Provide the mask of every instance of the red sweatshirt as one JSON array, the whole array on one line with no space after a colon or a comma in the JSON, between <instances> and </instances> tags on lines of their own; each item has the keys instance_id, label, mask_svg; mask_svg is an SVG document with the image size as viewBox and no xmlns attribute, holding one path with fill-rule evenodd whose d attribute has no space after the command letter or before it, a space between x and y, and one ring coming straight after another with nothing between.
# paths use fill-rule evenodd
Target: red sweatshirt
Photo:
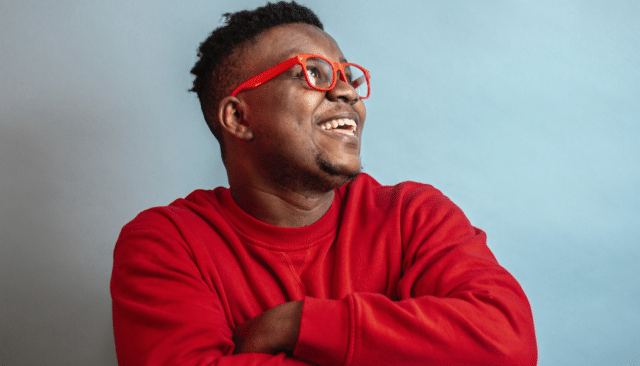
<instances>
[{"instance_id":1,"label":"red sweatshirt","mask_svg":"<svg viewBox=\"0 0 640 366\"><path fill-rule=\"evenodd\" d=\"M116 348L120 366L177 365L536 365L537 353L533 321L527 298L518 283L496 260L486 245L486 234L472 226L459 208L433 187L412 182L383 187L367 174L360 174L356 180L336 190L334 202L326 214L314 224L299 228L281 228L262 223L241 210L233 200L229 189L199 190L166 206L144 211L123 228L115 248L111 287ZM299 338L292 357L257 353L233 355L232 328L277 305L294 300L304 300Z\"/></svg>"}]
</instances>

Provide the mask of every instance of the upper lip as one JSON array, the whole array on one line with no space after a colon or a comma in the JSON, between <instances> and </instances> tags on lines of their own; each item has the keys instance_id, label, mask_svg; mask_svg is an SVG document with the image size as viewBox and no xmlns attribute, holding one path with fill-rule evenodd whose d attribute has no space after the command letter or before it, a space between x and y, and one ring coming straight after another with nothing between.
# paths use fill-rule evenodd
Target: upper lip
<instances>
[{"instance_id":1,"label":"upper lip","mask_svg":"<svg viewBox=\"0 0 640 366\"><path fill-rule=\"evenodd\" d=\"M322 120L317 123L318 125L324 123L334 120L347 118L345 119L351 119L355 121L356 125L360 126L359 125L359 116L357 113L351 112L344 112L337 114L330 117Z\"/></svg>"}]
</instances>

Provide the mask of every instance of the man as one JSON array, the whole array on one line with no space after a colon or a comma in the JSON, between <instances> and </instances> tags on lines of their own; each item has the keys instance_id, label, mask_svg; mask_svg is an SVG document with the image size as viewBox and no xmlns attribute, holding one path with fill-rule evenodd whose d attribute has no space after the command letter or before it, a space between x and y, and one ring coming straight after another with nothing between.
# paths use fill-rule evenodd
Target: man
<instances>
[{"instance_id":1,"label":"man","mask_svg":"<svg viewBox=\"0 0 640 366\"><path fill-rule=\"evenodd\" d=\"M206 121L219 142L231 189L200 190L167 206L146 210L123 228L115 249L111 288L116 351L121 365L535 365L537 354L532 316L526 296L513 277L497 263L487 246L484 232L471 226L460 209L433 187L411 182L385 187L360 171L360 144L366 112L363 100L369 96L369 74L364 68L348 62L312 11L295 3L281 3L227 15L227 24L213 32L200 48L199 59L192 71L196 76L194 83Z\"/></svg>"}]
</instances>

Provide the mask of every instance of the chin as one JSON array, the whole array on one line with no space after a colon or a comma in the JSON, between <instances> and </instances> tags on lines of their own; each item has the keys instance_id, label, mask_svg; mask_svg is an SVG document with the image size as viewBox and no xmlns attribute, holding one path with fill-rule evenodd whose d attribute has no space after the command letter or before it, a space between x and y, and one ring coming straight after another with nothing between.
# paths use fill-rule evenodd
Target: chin
<instances>
[{"instance_id":1,"label":"chin","mask_svg":"<svg viewBox=\"0 0 640 366\"><path fill-rule=\"evenodd\" d=\"M316 160L322 171L328 174L327 180L331 182L327 185L328 190L334 189L339 187L343 185L356 178L361 171L362 167L359 163L356 168L352 167L343 166L332 163L318 156Z\"/></svg>"}]
</instances>

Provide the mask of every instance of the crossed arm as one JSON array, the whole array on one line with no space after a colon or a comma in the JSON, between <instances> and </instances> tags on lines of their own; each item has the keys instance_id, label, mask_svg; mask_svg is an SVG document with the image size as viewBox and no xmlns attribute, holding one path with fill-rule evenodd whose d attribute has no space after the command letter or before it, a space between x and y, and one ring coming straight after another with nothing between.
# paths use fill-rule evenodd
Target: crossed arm
<instances>
[{"instance_id":1,"label":"crossed arm","mask_svg":"<svg viewBox=\"0 0 640 366\"><path fill-rule=\"evenodd\" d=\"M120 365L285 365L381 365L446 364L456 359L460 364L493 365L535 365L537 357L531 314L524 294L509 274L498 266L477 266L471 270L463 262L479 254L454 248L442 254L438 261L427 266L429 270L420 269L424 264L406 272L399 286L400 300L392 300L379 293L353 293L340 300L307 298L278 305L230 329L224 311L207 286L203 286L201 274L176 264L174 255L172 261L158 261L157 253L117 253L128 258L117 262L122 268L114 270L112 286L116 346ZM330 338L337 338L342 344L331 343ZM184 255L185 262L193 259ZM487 262L482 258L475 258L480 262Z\"/></svg>"},{"instance_id":2,"label":"crossed arm","mask_svg":"<svg viewBox=\"0 0 640 366\"><path fill-rule=\"evenodd\" d=\"M425 227L426 233L403 230L420 241L408 238L402 261L402 274L397 285L397 298L392 299L381 293L369 292L354 292L332 298L306 296L303 301L277 301L262 311L238 298L231 299L229 290L237 287L244 274L240 273L223 281L210 263L211 253L185 244L178 235L165 233L166 226L135 225L125 228L116 246L111 287L113 300L113 321L119 365L247 365L390 365L457 364L527 366L536 364L537 354L532 315L525 295L513 277L497 263L485 244L484 233L478 230L451 237L451 225L438 224L440 229ZM357 249L347 246L358 257L363 256ZM230 309L222 304L232 304L238 308ZM424 243L420 237L434 242ZM223 255L218 248L216 257ZM387 255L376 251L375 256ZM443 220L451 216L443 213Z\"/></svg>"},{"instance_id":3,"label":"crossed arm","mask_svg":"<svg viewBox=\"0 0 640 366\"><path fill-rule=\"evenodd\" d=\"M254 353L277 354L282 352L291 356L296 345L299 335L303 301L299 300L284 303L268 310L254 318L238 326L233 330L234 354L245 353Z\"/></svg>"}]
</instances>

